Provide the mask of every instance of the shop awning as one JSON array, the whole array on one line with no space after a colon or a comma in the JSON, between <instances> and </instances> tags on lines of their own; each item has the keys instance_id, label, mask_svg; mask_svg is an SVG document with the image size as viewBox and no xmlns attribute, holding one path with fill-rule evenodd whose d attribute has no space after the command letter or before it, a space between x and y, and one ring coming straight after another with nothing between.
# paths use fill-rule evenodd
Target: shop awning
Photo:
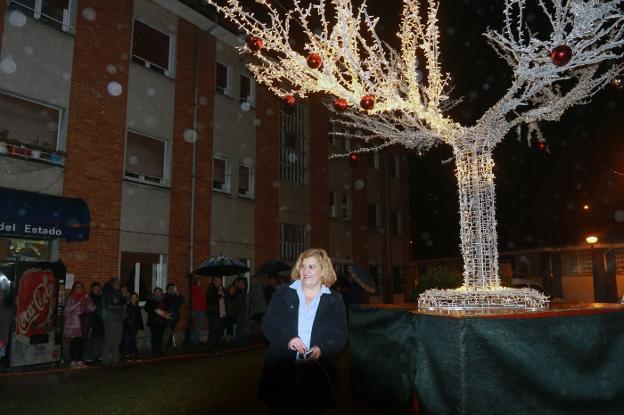
<instances>
[{"instance_id":1,"label":"shop awning","mask_svg":"<svg viewBox=\"0 0 624 415\"><path fill-rule=\"evenodd\" d=\"M67 241L83 241L89 239L90 214L86 204L83 199L55 196L0 187L0 235L15 236L37 239L63 239Z\"/></svg>"}]
</instances>

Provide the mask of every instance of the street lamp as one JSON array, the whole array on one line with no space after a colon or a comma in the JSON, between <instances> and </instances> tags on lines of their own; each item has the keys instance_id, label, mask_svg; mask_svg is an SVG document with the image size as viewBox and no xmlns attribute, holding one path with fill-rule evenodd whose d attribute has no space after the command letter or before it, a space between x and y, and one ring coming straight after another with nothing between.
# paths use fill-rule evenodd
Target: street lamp
<instances>
[{"instance_id":1,"label":"street lamp","mask_svg":"<svg viewBox=\"0 0 624 415\"><path fill-rule=\"evenodd\" d=\"M593 235L591 235L586 237L586 242L591 245L596 244L598 241L598 237Z\"/></svg>"}]
</instances>

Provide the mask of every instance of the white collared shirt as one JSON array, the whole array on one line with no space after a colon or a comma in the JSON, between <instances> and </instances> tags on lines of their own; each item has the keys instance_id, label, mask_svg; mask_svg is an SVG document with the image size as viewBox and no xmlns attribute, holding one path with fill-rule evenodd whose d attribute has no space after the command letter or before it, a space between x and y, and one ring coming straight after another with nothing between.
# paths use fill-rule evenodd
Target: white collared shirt
<instances>
[{"instance_id":1,"label":"white collared shirt","mask_svg":"<svg viewBox=\"0 0 624 415\"><path fill-rule=\"evenodd\" d=\"M307 349L309 350L311 346L310 344L313 325L320 300L322 294L331 294L331 291L326 286L322 285L320 290L308 306L306 303L302 285L300 280L295 280L289 287L296 290L299 300L298 327L298 336L304 343Z\"/></svg>"}]
</instances>

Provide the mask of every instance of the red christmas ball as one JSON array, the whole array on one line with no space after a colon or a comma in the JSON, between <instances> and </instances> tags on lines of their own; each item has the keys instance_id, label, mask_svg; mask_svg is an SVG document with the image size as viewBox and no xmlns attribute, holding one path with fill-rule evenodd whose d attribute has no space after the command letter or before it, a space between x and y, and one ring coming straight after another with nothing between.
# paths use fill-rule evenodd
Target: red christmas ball
<instances>
[{"instance_id":1,"label":"red christmas ball","mask_svg":"<svg viewBox=\"0 0 624 415\"><path fill-rule=\"evenodd\" d=\"M366 110L370 110L374 107L375 103L375 96L371 95L366 95L361 98L360 104L362 108Z\"/></svg>"},{"instance_id":2,"label":"red christmas ball","mask_svg":"<svg viewBox=\"0 0 624 415\"><path fill-rule=\"evenodd\" d=\"M292 95L288 95L283 98L283 100L284 104L290 107L294 107L296 103L296 98Z\"/></svg>"},{"instance_id":3,"label":"red christmas ball","mask_svg":"<svg viewBox=\"0 0 624 415\"><path fill-rule=\"evenodd\" d=\"M537 145L538 150L542 151L546 151L548 147L547 148L547 144L543 142L538 142Z\"/></svg>"},{"instance_id":4,"label":"red christmas ball","mask_svg":"<svg viewBox=\"0 0 624 415\"><path fill-rule=\"evenodd\" d=\"M341 112L345 111L348 107L348 103L346 99L342 98L336 98L335 102L334 103L334 107L337 111Z\"/></svg>"},{"instance_id":5,"label":"red christmas ball","mask_svg":"<svg viewBox=\"0 0 624 415\"><path fill-rule=\"evenodd\" d=\"M551 59L553 63L557 66L562 66L567 64L571 60L572 56L572 50L569 46L565 45L561 45L554 48L551 52Z\"/></svg>"},{"instance_id":6,"label":"red christmas ball","mask_svg":"<svg viewBox=\"0 0 624 415\"><path fill-rule=\"evenodd\" d=\"M323 63L323 61L321 57L318 53L311 53L307 58L307 63L309 67L313 69L317 69L321 67Z\"/></svg>"},{"instance_id":7,"label":"red christmas ball","mask_svg":"<svg viewBox=\"0 0 624 415\"><path fill-rule=\"evenodd\" d=\"M351 153L349 156L349 159L351 163L353 166L357 165L360 159L360 158L359 154L355 153Z\"/></svg>"},{"instance_id":8,"label":"red christmas ball","mask_svg":"<svg viewBox=\"0 0 624 415\"><path fill-rule=\"evenodd\" d=\"M259 52L263 47L263 40L257 37L253 36L248 36L246 42L249 49L253 52Z\"/></svg>"}]
</instances>

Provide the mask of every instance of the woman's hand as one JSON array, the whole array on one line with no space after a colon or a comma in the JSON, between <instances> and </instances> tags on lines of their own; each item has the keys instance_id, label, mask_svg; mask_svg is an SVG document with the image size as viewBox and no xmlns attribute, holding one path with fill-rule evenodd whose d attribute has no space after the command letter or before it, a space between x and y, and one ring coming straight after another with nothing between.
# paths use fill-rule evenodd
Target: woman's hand
<instances>
[{"instance_id":1,"label":"woman's hand","mask_svg":"<svg viewBox=\"0 0 624 415\"><path fill-rule=\"evenodd\" d=\"M315 361L316 361L320 358L321 354L321 351L319 347L318 346L314 346L311 348L311 352L308 358L309 359Z\"/></svg>"},{"instance_id":2,"label":"woman's hand","mask_svg":"<svg viewBox=\"0 0 624 415\"><path fill-rule=\"evenodd\" d=\"M306 346L305 345L302 340L298 337L293 337L288 343L288 348L291 350L295 350L300 353L302 354L306 352L307 350Z\"/></svg>"}]
</instances>

